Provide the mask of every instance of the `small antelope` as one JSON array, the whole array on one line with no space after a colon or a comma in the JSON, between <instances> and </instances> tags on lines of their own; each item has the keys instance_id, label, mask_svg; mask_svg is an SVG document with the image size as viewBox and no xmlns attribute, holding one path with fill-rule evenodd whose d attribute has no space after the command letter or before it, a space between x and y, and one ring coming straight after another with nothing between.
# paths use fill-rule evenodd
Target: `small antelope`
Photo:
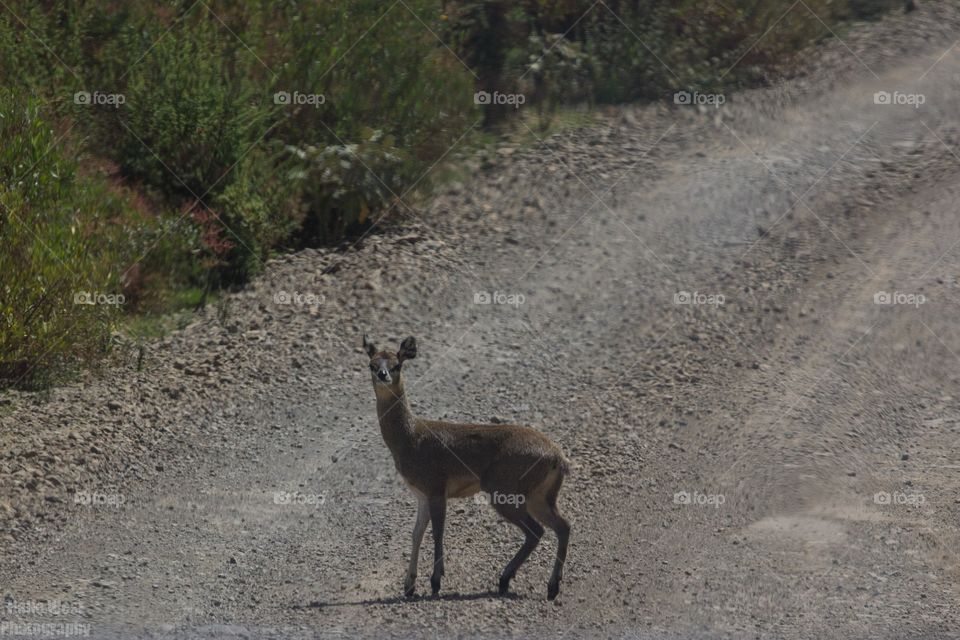
<instances>
[{"instance_id":1,"label":"small antelope","mask_svg":"<svg viewBox=\"0 0 960 640\"><path fill-rule=\"evenodd\" d=\"M443 535L447 499L468 497L480 491L489 492L491 505L508 521L521 528L526 536L522 546L499 577L499 595L507 593L510 581L540 541L546 524L556 533L558 540L557 555L546 595L551 601L558 596L571 528L557 508L557 498L564 478L569 472L569 464L556 444L533 428L515 425L469 424L423 420L413 415L406 398L401 370L403 363L416 357L417 347L413 336L403 340L397 352L380 351L363 336L363 345L370 358L369 366L376 396L380 430L398 471L418 499L418 513L413 530L411 556L404 582L404 595L411 598L415 591L419 551L428 521L432 522L435 561L430 581L433 595L438 595L444 573Z\"/></svg>"}]
</instances>

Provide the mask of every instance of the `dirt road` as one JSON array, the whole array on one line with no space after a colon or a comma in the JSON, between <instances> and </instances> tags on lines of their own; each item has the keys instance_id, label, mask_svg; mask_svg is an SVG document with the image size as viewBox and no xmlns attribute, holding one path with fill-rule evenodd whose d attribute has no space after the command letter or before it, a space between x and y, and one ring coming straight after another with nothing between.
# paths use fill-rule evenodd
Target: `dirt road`
<instances>
[{"instance_id":1,"label":"dirt road","mask_svg":"<svg viewBox=\"0 0 960 640\"><path fill-rule=\"evenodd\" d=\"M6 529L0 579L8 604L0 619L21 624L79 622L96 638L284 637L936 638L960 635L957 511L960 507L960 335L956 330L960 260L960 50L960 9L926 2L913 14L854 28L809 57L803 74L765 90L728 96L719 110L672 105L622 109L595 128L552 136L528 148L502 148L476 164L475 176L416 211L403 210L406 223L344 252L309 251L272 262L262 278L172 337L149 346L140 372L134 366L58 391L39 404L18 396L3 417L7 453L0 470ZM575 466L560 499L574 527L563 592L554 604L544 598L556 541L550 535L516 577L511 597L495 597L498 573L522 542L516 530L473 499L452 504L447 523L446 579L441 597L400 598L415 508L381 441L360 336L365 330L381 343L416 334L421 354L406 372L415 412L432 418L533 423L561 444ZM425 594L432 553L422 551L419 592Z\"/></svg>"}]
</instances>

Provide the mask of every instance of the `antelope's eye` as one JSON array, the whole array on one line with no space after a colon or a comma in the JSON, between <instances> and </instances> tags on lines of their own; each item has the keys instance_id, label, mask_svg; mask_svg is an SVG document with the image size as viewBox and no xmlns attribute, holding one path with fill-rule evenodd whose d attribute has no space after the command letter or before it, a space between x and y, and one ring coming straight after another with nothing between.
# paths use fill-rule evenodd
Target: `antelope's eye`
<instances>
[{"instance_id":1,"label":"antelope's eye","mask_svg":"<svg viewBox=\"0 0 960 640\"><path fill-rule=\"evenodd\" d=\"M401 367L399 364L390 369L392 370L390 371L396 372L400 371Z\"/></svg>"},{"instance_id":2,"label":"antelope's eye","mask_svg":"<svg viewBox=\"0 0 960 640\"><path fill-rule=\"evenodd\" d=\"M373 364L370 364L369 367L371 371L375 371L377 370L377 366Z\"/></svg>"}]
</instances>

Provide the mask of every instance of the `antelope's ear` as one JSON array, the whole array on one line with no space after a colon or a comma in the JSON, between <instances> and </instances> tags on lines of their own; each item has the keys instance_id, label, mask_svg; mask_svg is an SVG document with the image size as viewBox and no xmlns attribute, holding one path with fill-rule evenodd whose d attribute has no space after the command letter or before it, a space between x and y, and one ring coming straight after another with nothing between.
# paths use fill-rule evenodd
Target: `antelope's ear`
<instances>
[{"instance_id":1,"label":"antelope's ear","mask_svg":"<svg viewBox=\"0 0 960 640\"><path fill-rule=\"evenodd\" d=\"M411 336L403 340L397 353L397 357L400 362L407 360L416 358L417 354L417 350L416 339Z\"/></svg>"},{"instance_id":2,"label":"antelope's ear","mask_svg":"<svg viewBox=\"0 0 960 640\"><path fill-rule=\"evenodd\" d=\"M363 334L363 346L367 354L372 358L377 352L376 346L372 343L368 341L366 334Z\"/></svg>"}]
</instances>

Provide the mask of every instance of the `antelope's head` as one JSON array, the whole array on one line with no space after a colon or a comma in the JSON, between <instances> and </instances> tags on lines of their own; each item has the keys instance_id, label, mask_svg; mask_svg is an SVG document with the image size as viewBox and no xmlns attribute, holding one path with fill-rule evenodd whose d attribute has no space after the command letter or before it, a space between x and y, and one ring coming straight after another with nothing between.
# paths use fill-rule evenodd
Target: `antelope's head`
<instances>
[{"instance_id":1,"label":"antelope's head","mask_svg":"<svg viewBox=\"0 0 960 640\"><path fill-rule=\"evenodd\" d=\"M402 365L407 360L414 359L418 353L415 337L409 337L403 340L397 352L393 353L385 350L380 350L363 335L363 346L369 358L369 367L374 388L378 394L388 390L396 395L402 390L403 383L402 376Z\"/></svg>"}]
</instances>

